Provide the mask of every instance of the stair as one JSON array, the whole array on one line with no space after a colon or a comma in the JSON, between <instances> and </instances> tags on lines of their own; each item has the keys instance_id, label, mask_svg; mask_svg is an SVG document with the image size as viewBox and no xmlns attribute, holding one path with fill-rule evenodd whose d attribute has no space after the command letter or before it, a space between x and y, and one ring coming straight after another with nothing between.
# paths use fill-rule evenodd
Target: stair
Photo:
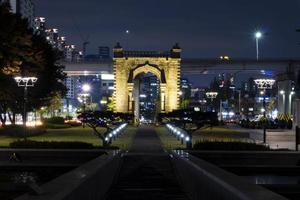
<instances>
[{"instance_id":1,"label":"stair","mask_svg":"<svg viewBox=\"0 0 300 200\"><path fill-rule=\"evenodd\" d=\"M177 182L177 179L171 164L169 156L165 154L145 155L128 154L124 157L124 161L118 179L111 189L108 195L107 200L150 200L154 199L161 200L183 200L187 198Z\"/></svg>"}]
</instances>

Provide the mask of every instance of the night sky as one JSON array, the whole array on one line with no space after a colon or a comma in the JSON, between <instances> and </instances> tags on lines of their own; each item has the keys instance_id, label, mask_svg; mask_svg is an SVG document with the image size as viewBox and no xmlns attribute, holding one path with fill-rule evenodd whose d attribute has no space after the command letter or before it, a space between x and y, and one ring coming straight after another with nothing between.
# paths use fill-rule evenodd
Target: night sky
<instances>
[{"instance_id":1,"label":"night sky","mask_svg":"<svg viewBox=\"0 0 300 200\"><path fill-rule=\"evenodd\" d=\"M46 17L48 26L58 28L61 33L67 37L68 42L81 46L82 40L89 39L88 53L97 53L97 47L105 45L112 46L119 40L125 49L138 50L167 50L178 41L183 50L183 57L215 58L225 54L232 57L255 58L255 40L252 34L257 30L264 32L264 38L260 41L261 56L266 58L275 57L300 57L300 45L300 34L295 31L300 25L300 0L185 0L71 0L34 0L36 8L36 15ZM130 33L126 34L127 29Z\"/></svg>"}]
</instances>

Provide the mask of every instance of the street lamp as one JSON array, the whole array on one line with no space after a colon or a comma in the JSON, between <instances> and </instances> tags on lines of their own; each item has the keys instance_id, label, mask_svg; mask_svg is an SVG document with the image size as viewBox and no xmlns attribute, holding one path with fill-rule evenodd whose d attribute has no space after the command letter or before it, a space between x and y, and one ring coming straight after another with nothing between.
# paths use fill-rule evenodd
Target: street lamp
<instances>
[{"instance_id":1,"label":"street lamp","mask_svg":"<svg viewBox=\"0 0 300 200\"><path fill-rule=\"evenodd\" d=\"M275 80L273 79L255 79L254 81L258 88L263 90L259 93L262 95L263 95L263 109L260 110L263 112L264 121L266 118L266 107L265 94L267 89L272 89L272 87L275 83ZM264 123L263 126L263 142L266 143L266 127Z\"/></svg>"},{"instance_id":2,"label":"street lamp","mask_svg":"<svg viewBox=\"0 0 300 200\"><path fill-rule=\"evenodd\" d=\"M217 98L218 92L208 92L206 93L207 99L208 97L211 101L211 104L212 104L214 98L215 100L216 96ZM211 105L211 109L213 109L212 105Z\"/></svg>"},{"instance_id":3,"label":"street lamp","mask_svg":"<svg viewBox=\"0 0 300 200\"><path fill-rule=\"evenodd\" d=\"M285 91L284 90L280 90L279 92L281 96L282 94L283 108L283 113L287 112L286 111L285 100L286 99L285 96Z\"/></svg>"},{"instance_id":4,"label":"street lamp","mask_svg":"<svg viewBox=\"0 0 300 200\"><path fill-rule=\"evenodd\" d=\"M83 92L78 94L79 100L82 102L83 106L83 114L86 110L86 106L88 98L89 97L90 97L89 91L91 90L91 86L88 84L86 83L82 85L82 90ZM82 124L84 129L85 126L84 123Z\"/></svg>"},{"instance_id":5,"label":"street lamp","mask_svg":"<svg viewBox=\"0 0 300 200\"><path fill-rule=\"evenodd\" d=\"M262 36L262 33L259 31L258 30L255 34L256 44L256 55L257 53L256 57L258 61L259 59L259 40Z\"/></svg>"},{"instance_id":6,"label":"street lamp","mask_svg":"<svg viewBox=\"0 0 300 200\"><path fill-rule=\"evenodd\" d=\"M91 86L88 84L83 84L82 89L84 92L89 92L91 90Z\"/></svg>"},{"instance_id":7,"label":"street lamp","mask_svg":"<svg viewBox=\"0 0 300 200\"><path fill-rule=\"evenodd\" d=\"M36 77L21 77L19 76L14 78L18 86L18 87L22 87L24 88L24 92L23 111L23 117L24 135L24 139L26 139L26 130L27 114L26 107L28 91L27 90L28 87L34 87L34 84L37 82L38 78Z\"/></svg>"}]
</instances>

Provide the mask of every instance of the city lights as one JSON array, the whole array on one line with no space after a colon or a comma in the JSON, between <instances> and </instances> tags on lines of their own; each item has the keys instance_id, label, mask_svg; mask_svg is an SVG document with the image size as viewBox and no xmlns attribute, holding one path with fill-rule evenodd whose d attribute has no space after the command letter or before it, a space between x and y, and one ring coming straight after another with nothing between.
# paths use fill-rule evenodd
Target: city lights
<instances>
[{"instance_id":1,"label":"city lights","mask_svg":"<svg viewBox=\"0 0 300 200\"><path fill-rule=\"evenodd\" d=\"M114 80L114 75L112 74L101 74L101 80Z\"/></svg>"}]
</instances>

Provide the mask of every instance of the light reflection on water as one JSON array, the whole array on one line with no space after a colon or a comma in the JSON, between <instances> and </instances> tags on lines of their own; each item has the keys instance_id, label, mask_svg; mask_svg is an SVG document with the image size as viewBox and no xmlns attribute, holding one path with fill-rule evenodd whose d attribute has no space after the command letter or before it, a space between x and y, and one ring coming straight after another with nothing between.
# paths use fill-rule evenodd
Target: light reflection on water
<instances>
[{"instance_id":1,"label":"light reflection on water","mask_svg":"<svg viewBox=\"0 0 300 200\"><path fill-rule=\"evenodd\" d=\"M252 183L259 184L295 184L300 184L300 176L287 176L269 175L253 175L249 176L242 176Z\"/></svg>"}]
</instances>

